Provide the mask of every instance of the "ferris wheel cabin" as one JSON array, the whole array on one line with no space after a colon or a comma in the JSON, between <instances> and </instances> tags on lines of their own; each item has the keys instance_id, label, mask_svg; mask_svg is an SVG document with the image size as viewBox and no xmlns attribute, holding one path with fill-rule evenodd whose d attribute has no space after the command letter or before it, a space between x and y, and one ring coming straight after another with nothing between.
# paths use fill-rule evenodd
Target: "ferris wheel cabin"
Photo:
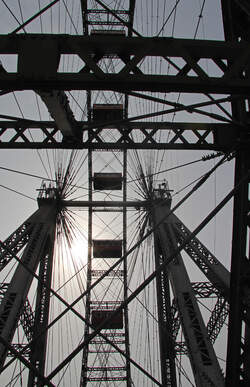
<instances>
[{"instance_id":1,"label":"ferris wheel cabin","mask_svg":"<svg viewBox=\"0 0 250 387\"><path fill-rule=\"evenodd\" d=\"M93 240L93 258L121 258L122 256L122 240Z\"/></svg>"}]
</instances>

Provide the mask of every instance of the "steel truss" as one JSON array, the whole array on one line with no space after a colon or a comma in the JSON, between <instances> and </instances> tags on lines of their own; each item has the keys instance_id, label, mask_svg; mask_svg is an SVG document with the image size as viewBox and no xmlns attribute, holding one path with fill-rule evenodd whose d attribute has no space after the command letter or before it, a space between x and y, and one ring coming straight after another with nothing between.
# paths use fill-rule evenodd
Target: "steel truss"
<instances>
[{"instance_id":1,"label":"steel truss","mask_svg":"<svg viewBox=\"0 0 250 387\"><path fill-rule=\"evenodd\" d=\"M18 55L18 66L17 73L1 72L0 77L0 89L5 90L73 90L91 90L138 91L173 92L202 93L248 95L249 91L249 78L245 75L248 70L249 64L248 43L243 41L226 42L163 38L148 38L109 36L87 36L49 35L24 35L8 36L4 35L0 36L0 54L13 54ZM149 56L160 57L166 59L166 63L171 65L174 75L168 75L166 65L166 74L161 75L153 74L144 74L138 66L139 62ZM83 67L76 73L62 73L58 71L59 59L62 54L76 55L83 61ZM105 72L97 63L105 56L114 56L127 63L115 74ZM202 59L209 59L214 63L219 71L216 75L210 76L202 63ZM181 67L175 63L175 58L180 58L185 64ZM50 61L43 65L43 57L50 57ZM191 70L195 72L195 76L188 75ZM127 61L123 60L124 57L131 58Z\"/></svg>"},{"instance_id":2,"label":"steel truss","mask_svg":"<svg viewBox=\"0 0 250 387\"><path fill-rule=\"evenodd\" d=\"M84 149L116 150L125 149L157 149L202 150L230 151L234 147L236 142L242 148L248 147L245 142L239 143L237 136L237 130L232 123L198 123L194 124L190 123L142 122L121 122L117 124L112 123L105 127L93 128L86 122L77 122L76 125L78 133L77 139L72 135L64 136L60 123L52 122L29 122L0 121L0 148L5 149ZM106 131L112 129L113 137L113 141L107 140L102 135Z\"/></svg>"},{"instance_id":3,"label":"steel truss","mask_svg":"<svg viewBox=\"0 0 250 387\"><path fill-rule=\"evenodd\" d=\"M131 29L128 37L116 36L88 36L88 27L96 22L89 19L90 10L86 8L83 0L83 19L86 25L85 36L26 35L0 36L0 54L18 54L18 70L14 75L3 70L0 74L0 87L3 93L14 90L37 90L50 109L55 122L29 122L25 121L1 122L0 139L0 148L87 148L91 152L97 149L212 149L225 151L232 150L236 153L235 186L249 173L250 159L247 149L249 142L249 114L246 104L249 94L249 5L243 0L221 0L222 5L226 42L197 41L180 39L131 37ZM249 286L250 270L248 245L249 213L248 180L235 195L231 280L227 271L196 237L185 246L185 251L208 278L209 284L190 284L181 256L177 255L158 278L158 299L159 319L164 328L159 333L161 338L167 326L168 336L166 341L169 345L167 349L162 346L162 358L167 367L161 378L171 387L176 386L174 357L176 353L188 353L198 386L223 386L224 382L212 346L227 315L229 302L229 324L226 387L248 386L250 380L249 327ZM36 337L39 330L46 331L48 320L49 293L52 265L55 211L51 205L43 206L10 236L0 248L0 265L2 269L23 247L25 249L12 282L1 287L0 325L1 337L0 352L2 365L10 352L30 369L29 385L52 385L44 376L44 364L46 348L46 332L39 340L41 352L32 344L22 352L22 344L10 344L19 320L23 325L29 342ZM107 125L93 126L91 122L76 122L67 105L64 89L109 90L121 92L142 91L230 94L236 98L232 100L233 120L222 124L199 124L196 128L190 123L171 124L118 122ZM155 229L156 252L156 267L164 262L191 234L177 217L173 216ZM149 56L157 56L165 59L171 67L172 74L145 74L139 63ZM58 73L59 59L62 54L75 54L84 62L78 73ZM217 301L206 328L197 305L195 294L200 297L217 296ZM42 281L39 286L35 314L31 310L27 297L28 290L39 262L41 262L39 276ZM123 63L115 74L106 73L100 65L101 59L110 56L118 59ZM106 143L100 135L105 128L113 129L119 136L116 142ZM203 59L211 60L221 75L208 76ZM158 143L155 134L170 129L173 135L169 141ZM108 271L107 277L115 276L123 278L126 269ZM185 337L185 344L175 341L181 323ZM161 216L158 204L150 211L155 223ZM90 270L88 280L91 284L90 275L100 279L106 271ZM131 1L127 22L132 25L134 1ZM142 140L137 142L131 139L134 130L144 135ZM171 307L168 290L170 280L175 299ZM28 134L29 128L38 134L33 143ZM44 67L43 57L51 57ZM94 371L103 372L105 368L97 367ZM176 57L181 59L184 65L174 61ZM116 336L117 342L123 341L123 336ZM87 340L89 329L87 324L85 335ZM120 23L107 21L114 25L122 25ZM172 317L167 320L163 321L167 314ZM93 234L89 225L89 238ZM190 132L194 135L193 139L188 138ZM60 114L65 125L60 124ZM225 130L230 136L224 137ZM99 381L98 376L91 381ZM23 268L28 264L28 271ZM189 75L191 71L196 75Z\"/></svg>"},{"instance_id":4,"label":"steel truss","mask_svg":"<svg viewBox=\"0 0 250 387\"><path fill-rule=\"evenodd\" d=\"M40 384L37 374L43 375L44 371L46 348L46 328L48 324L49 310L51 276L53 260L52 261L55 232L56 208L52 203L44 205L8 238L1 247L2 261L5 265L20 250L25 247L24 251L11 281L8 285L7 289L3 297L0 308L0 322L1 336L6 342L11 343L19 320L23 326L29 342L30 342L29 355L29 359L30 363L37 372L30 372L28 385ZM36 307L34 317L28 301L27 296L30 288L38 266L39 266L39 275L40 281L37 288L37 292ZM2 367L4 363L7 355L7 349L2 343L0 348L1 362ZM33 345L33 340L40 332L45 332Z\"/></svg>"},{"instance_id":5,"label":"steel truss","mask_svg":"<svg viewBox=\"0 0 250 387\"><path fill-rule=\"evenodd\" d=\"M242 302L242 296L249 293L250 254L249 245L249 232L250 228L249 215L249 188L250 180L248 180L234 198L233 229L231 275L230 300L227 361L226 378L226 386L228 387L249 385L250 381L250 358L249 335L250 324L249 313L249 306L248 302ZM233 43L241 40L249 44L250 39L249 22L249 5L242 0L227 2L222 0L223 19L225 32L225 38L227 42ZM237 151L235 165L235 186L239 180L249 172L250 166L250 159L249 152L243 151ZM249 96L247 98L232 102L232 111L235 118L246 121L248 116ZM239 136L242 138L248 138L249 134L249 128L239 130ZM245 75L249 78L249 66L247 66Z\"/></svg>"},{"instance_id":6,"label":"steel truss","mask_svg":"<svg viewBox=\"0 0 250 387\"><path fill-rule=\"evenodd\" d=\"M120 270L113 271L111 275L105 275L109 267L105 259L96 259L93 246L93 212L99 210L103 213L108 212L109 208L100 206L93 207L88 204L88 258L87 281L86 318L88 324L85 326L84 339L88 343L83 350L80 386L85 387L96 383L105 384L109 382L120 383L124 383L127 387L131 387L131 368L129 359L130 355L129 336L128 309L126 306L119 317L120 319L120 325L112 325L112 319L108 318L109 314L115 311L127 297L127 259L125 258ZM125 20L131 28L133 22L133 18L134 0L129 2L129 10L121 10L117 9L111 13L103 9L89 9L87 0L83 6L83 21L85 22L84 35L89 38L89 27L98 26L104 28L113 28L124 26L114 16L125 16ZM122 152L122 162L121 185L123 202L121 206L115 206L122 214L122 235L121 248L124 254L126 253L127 245L127 149L119 147ZM87 131L86 141L88 150L88 199L89 203L93 202L95 194L94 179L95 168L94 157L94 151L99 149L93 145L92 149L88 144L101 141L94 128ZM94 322L94 317L99 315L110 321L105 327L104 334L104 338L109 338L111 345L98 336L92 340L90 339L93 328L89 330L89 324ZM92 283L103 275L105 276L103 284L107 294L96 296L91 289ZM89 89L87 92L87 109L88 119L87 126L91 124L94 120L93 99L92 93ZM122 112L122 119L127 119L128 115L128 96L123 97ZM120 296L118 296L118 301L114 301L112 295L109 291L115 281L116 290L120 288ZM115 349L114 344L128 356L120 361L120 353ZM120 132L121 137L129 136L124 134L124 130L114 125L114 131ZM96 270L95 259L97 261L104 270ZM77 133L80 133L81 142L84 136L80 128ZM105 150L112 150L112 147L108 146ZM124 142L124 138L117 142ZM103 322L102 318L97 325ZM128 28L128 34L130 34L130 28ZM109 258L109 255L102 258ZM100 189L105 191L105 187ZM72 137L68 139L72 141ZM108 312L108 316L104 315Z\"/></svg>"},{"instance_id":7,"label":"steel truss","mask_svg":"<svg viewBox=\"0 0 250 387\"><path fill-rule=\"evenodd\" d=\"M180 314L180 319L184 334L189 357L193 370L196 385L201 387L209 385L214 386L224 386L224 380L211 343L208 337L206 329L198 306L196 300L195 295L187 274L181 255L178 253L166 268L175 299L176 304ZM158 224L162 220L167 217L167 220L162 222L155 230L156 237L156 241L158 248L163 263L177 248L177 240L173 228L174 218L166 216L170 208L169 200L165 200L164 203L159 202L153 207L152 212L153 224ZM209 260L200 257L206 266ZM173 378L167 385L173 385ZM183 351L183 345L178 345ZM179 348L176 352L180 352Z\"/></svg>"}]
</instances>

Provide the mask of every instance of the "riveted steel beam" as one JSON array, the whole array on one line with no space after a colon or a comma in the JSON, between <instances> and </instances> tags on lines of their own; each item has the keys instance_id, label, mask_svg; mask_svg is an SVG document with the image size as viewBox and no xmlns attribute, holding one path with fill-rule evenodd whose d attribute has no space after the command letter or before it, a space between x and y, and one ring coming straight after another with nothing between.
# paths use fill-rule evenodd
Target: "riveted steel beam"
<instances>
[{"instance_id":1,"label":"riveted steel beam","mask_svg":"<svg viewBox=\"0 0 250 387\"><path fill-rule=\"evenodd\" d=\"M17 73L4 72L0 74L0 86L2 90L8 89L19 90L29 89L48 90L71 90L75 89L88 90L113 90L171 92L238 94L249 95L250 80L243 75L250 61L250 48L245 42L233 42L190 40L166 38L151 38L116 36L81 36L28 34L28 35L8 36L4 35L0 36L0 54L18 54L18 60ZM183 67L169 76L167 68L160 74L148 73L138 74L132 74L133 70L138 68L138 63L140 59L146 60L150 56L169 58L173 62L181 58L184 62ZM62 54L77 55L88 67L92 68L93 73L66 73L58 72L60 58ZM126 64L115 73L104 72L92 58L98 54L102 56L112 55L118 58L125 56L129 59ZM203 59L211 60L218 68L213 75L208 74ZM49 54L50 61L45 61ZM188 71L183 71L186 66ZM188 74L192 69L192 75Z\"/></svg>"},{"instance_id":2,"label":"riveted steel beam","mask_svg":"<svg viewBox=\"0 0 250 387\"><path fill-rule=\"evenodd\" d=\"M222 151L233 149L236 145L239 146L238 135L238 128L229 123L209 123L201 122L197 123L171 122L128 122L118 125L103 123L103 128L88 127L87 123L83 121L77 123L81 135L76 139L72 138L68 139L63 136L60 131L55 122L47 121L36 122L14 121L2 121L0 124L0 149L30 149L35 148L40 149L44 148L87 149L192 149L208 149ZM112 142L104 136L106 130L112 130L114 135ZM245 141L240 145L244 148L248 147L248 143ZM83 137L86 132L90 133L88 137Z\"/></svg>"}]
</instances>

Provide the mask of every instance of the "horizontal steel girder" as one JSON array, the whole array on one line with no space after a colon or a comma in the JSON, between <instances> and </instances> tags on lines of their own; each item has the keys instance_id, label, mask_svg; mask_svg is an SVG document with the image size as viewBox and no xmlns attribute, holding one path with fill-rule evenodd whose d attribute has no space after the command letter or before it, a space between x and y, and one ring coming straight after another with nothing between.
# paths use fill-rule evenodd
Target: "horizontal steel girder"
<instances>
[{"instance_id":1,"label":"horizontal steel girder","mask_svg":"<svg viewBox=\"0 0 250 387\"><path fill-rule=\"evenodd\" d=\"M17 73L9 73L3 70L0 74L0 90L25 90L29 89L50 90L100 90L174 92L236 94L249 95L250 81L247 77L250 59L250 52L249 45L244 42L232 42L162 38L146 38L115 36L81 36L59 35L22 34L13 36L0 35L0 54L14 54L18 55ZM83 67L79 72L69 73L58 72L60 58L62 54L76 55L83 61ZM168 66L164 69L162 74L144 73L140 62L152 56L166 59L170 66L170 76ZM106 73L93 58L97 55L103 57L129 58L124 65L118 67L117 73ZM206 60L211 60L215 66L213 76L207 73Z\"/></svg>"},{"instance_id":2,"label":"horizontal steel girder","mask_svg":"<svg viewBox=\"0 0 250 387\"><path fill-rule=\"evenodd\" d=\"M173 123L169 122L130 122L125 124L115 125L107 125L102 128L94 128L88 129L87 123L83 121L78 123L78 127L81 134L77 140L73 138L66 140L54 122L44 121L38 122L16 121L2 121L0 124L0 149L8 148L9 149L49 148L103 149L180 149L202 149L223 151L234 149L235 144L239 145L237 126L225 123L191 123L177 122ZM107 141L105 138L105 130L113 130L113 135L114 141L110 142L110 135ZM245 142L240 145L245 148L249 145Z\"/></svg>"},{"instance_id":3,"label":"horizontal steel girder","mask_svg":"<svg viewBox=\"0 0 250 387\"><path fill-rule=\"evenodd\" d=\"M69 207L82 207L86 208L90 207L99 208L105 207L110 208L115 208L117 207L119 211L121 207L131 208L135 208L137 209L149 207L152 203L148 201L129 201L125 202L119 201L82 201L74 200L76 201L70 200L64 200L61 202L62 206Z\"/></svg>"}]
</instances>

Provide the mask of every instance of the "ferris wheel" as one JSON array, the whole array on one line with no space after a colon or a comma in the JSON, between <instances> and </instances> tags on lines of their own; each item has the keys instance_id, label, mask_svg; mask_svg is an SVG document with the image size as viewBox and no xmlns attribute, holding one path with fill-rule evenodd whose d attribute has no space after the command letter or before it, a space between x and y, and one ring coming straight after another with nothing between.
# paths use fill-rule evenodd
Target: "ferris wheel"
<instances>
[{"instance_id":1,"label":"ferris wheel","mask_svg":"<svg viewBox=\"0 0 250 387\"><path fill-rule=\"evenodd\" d=\"M96 0L40 1L30 6L18 0L10 5L2 0L0 7L2 22L0 41L0 96L2 103L0 128L2 217L0 252L1 283L0 326L0 378L2 386L110 386L231 387L248 385L250 368L248 351L249 307L249 81L248 28L250 9L244 1L205 1Z\"/></svg>"}]
</instances>

